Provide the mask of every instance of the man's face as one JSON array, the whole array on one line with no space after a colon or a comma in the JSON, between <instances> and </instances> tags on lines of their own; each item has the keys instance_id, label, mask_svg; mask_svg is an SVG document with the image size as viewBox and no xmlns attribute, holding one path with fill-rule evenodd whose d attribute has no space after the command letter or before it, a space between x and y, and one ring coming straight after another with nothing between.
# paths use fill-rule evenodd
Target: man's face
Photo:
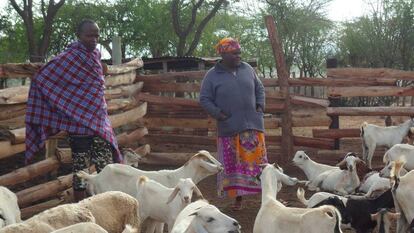
<instances>
[{"instance_id":1,"label":"man's face","mask_svg":"<svg viewBox=\"0 0 414 233\"><path fill-rule=\"evenodd\" d=\"M225 53L223 53L221 55L224 62L228 65L232 67L236 67L240 65L241 61L241 50L239 49L229 52Z\"/></svg>"},{"instance_id":2,"label":"man's face","mask_svg":"<svg viewBox=\"0 0 414 233\"><path fill-rule=\"evenodd\" d=\"M99 31L99 27L94 23L88 23L84 25L79 35L78 36L80 42L86 47L88 51L93 52L96 47L97 46L100 34Z\"/></svg>"}]
</instances>

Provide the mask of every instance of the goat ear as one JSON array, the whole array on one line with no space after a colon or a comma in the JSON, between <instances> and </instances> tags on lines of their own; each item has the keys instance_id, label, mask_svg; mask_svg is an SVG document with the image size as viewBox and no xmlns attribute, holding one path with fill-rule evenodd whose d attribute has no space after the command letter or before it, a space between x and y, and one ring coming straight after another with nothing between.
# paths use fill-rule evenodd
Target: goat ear
<instances>
[{"instance_id":1,"label":"goat ear","mask_svg":"<svg viewBox=\"0 0 414 233\"><path fill-rule=\"evenodd\" d=\"M265 163L263 164L258 164L259 167L264 168L269 164Z\"/></svg>"},{"instance_id":2,"label":"goat ear","mask_svg":"<svg viewBox=\"0 0 414 233\"><path fill-rule=\"evenodd\" d=\"M196 196L197 199L204 199L203 195L197 186L194 186L193 192Z\"/></svg>"},{"instance_id":3,"label":"goat ear","mask_svg":"<svg viewBox=\"0 0 414 233\"><path fill-rule=\"evenodd\" d=\"M175 198L179 191L180 190L179 187L175 187L175 188L169 197L167 201L167 205L168 204Z\"/></svg>"},{"instance_id":4,"label":"goat ear","mask_svg":"<svg viewBox=\"0 0 414 233\"><path fill-rule=\"evenodd\" d=\"M370 217L372 221L375 221L379 213L374 213L376 214L370 214Z\"/></svg>"},{"instance_id":5,"label":"goat ear","mask_svg":"<svg viewBox=\"0 0 414 233\"><path fill-rule=\"evenodd\" d=\"M188 216L198 216L198 212L197 211L193 213Z\"/></svg>"}]
</instances>

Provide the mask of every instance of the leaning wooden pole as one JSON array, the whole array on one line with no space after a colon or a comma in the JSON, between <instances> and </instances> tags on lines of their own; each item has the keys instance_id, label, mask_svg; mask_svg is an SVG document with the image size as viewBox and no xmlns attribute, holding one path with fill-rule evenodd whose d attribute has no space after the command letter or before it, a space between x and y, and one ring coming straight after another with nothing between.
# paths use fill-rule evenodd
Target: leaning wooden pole
<instances>
[{"instance_id":1,"label":"leaning wooden pole","mask_svg":"<svg viewBox=\"0 0 414 233\"><path fill-rule=\"evenodd\" d=\"M282 116L282 156L278 159L282 160L280 162L286 163L291 160L294 151L293 147L294 145L292 127L292 109L288 83L289 73L286 66L282 45L277 33L276 26L274 20L272 16L268 15L269 16L265 16L265 22L268 32L269 38L272 48L273 54L275 59L280 90L281 94L284 99L284 108Z\"/></svg>"}]
</instances>

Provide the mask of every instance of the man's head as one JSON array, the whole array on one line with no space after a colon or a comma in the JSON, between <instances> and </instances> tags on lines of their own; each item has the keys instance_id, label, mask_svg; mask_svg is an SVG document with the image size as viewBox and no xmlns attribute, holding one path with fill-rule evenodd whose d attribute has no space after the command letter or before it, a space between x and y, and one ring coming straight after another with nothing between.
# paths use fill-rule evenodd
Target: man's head
<instances>
[{"instance_id":1,"label":"man's head","mask_svg":"<svg viewBox=\"0 0 414 233\"><path fill-rule=\"evenodd\" d=\"M98 25L92 20L88 19L83 19L79 24L76 31L76 34L80 42L85 46L88 51L93 52L96 47L97 46L100 34Z\"/></svg>"},{"instance_id":2,"label":"man's head","mask_svg":"<svg viewBox=\"0 0 414 233\"><path fill-rule=\"evenodd\" d=\"M236 40L232 38L225 38L221 40L220 40L218 44L216 46L216 50L221 56L225 65L231 68L232 68L236 67L240 65L241 59L240 55L241 53L241 49L240 45L237 40Z\"/></svg>"}]
</instances>

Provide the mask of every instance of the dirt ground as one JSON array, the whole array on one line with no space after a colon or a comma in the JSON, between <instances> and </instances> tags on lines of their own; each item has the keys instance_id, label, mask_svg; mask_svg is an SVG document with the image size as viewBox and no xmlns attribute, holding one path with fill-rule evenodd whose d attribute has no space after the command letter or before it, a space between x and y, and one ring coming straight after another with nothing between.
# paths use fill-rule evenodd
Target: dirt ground
<instances>
[{"instance_id":1,"label":"dirt ground","mask_svg":"<svg viewBox=\"0 0 414 233\"><path fill-rule=\"evenodd\" d=\"M216 180L216 176L212 176L199 183L199 187L206 199L218 207L221 211L238 220L242 227L242 233L251 233L252 231L255 218L260 207L261 199L261 195L260 194L244 197L243 204L243 209L239 211L232 211L229 207L233 200L227 199L221 199L217 197ZM364 117L354 117L350 118L342 117L340 120L340 128L358 128L363 121L380 125L384 125L384 120L377 117L372 117L368 119ZM305 207L296 199L296 192L298 186L288 187L285 184L282 189L278 194L278 199L285 201L287 201L289 206L300 207ZM346 151L353 151L361 154L361 143L359 139L345 139L341 141L341 150ZM289 176L296 177L302 180L306 178L303 172L291 164L285 164L281 166ZM13 163L12 159L0 161L1 174L3 174L22 166L22 164L17 164L15 158ZM384 148L381 148L376 151L374 158L374 164L381 165L382 155L385 152ZM158 166L140 165L140 168L144 170L150 170L169 169L175 167ZM295 129L295 135L311 136L311 128L304 128L302 129ZM318 155L318 151L306 149L307 152L311 158ZM339 161L337 157L330 160L332 165L337 161ZM308 191L306 193L306 197L309 198L312 193ZM355 231L348 230L344 233L350 233ZM294 148L298 150L303 148ZM315 159L318 163L318 159ZM19 187L21 190L23 187Z\"/></svg>"},{"instance_id":2,"label":"dirt ground","mask_svg":"<svg viewBox=\"0 0 414 233\"><path fill-rule=\"evenodd\" d=\"M260 207L261 201L261 194L245 196L243 200L243 209L239 211L235 211L231 210L230 205L232 204L233 200L227 198L221 199L217 197L216 178L215 176L211 176L199 183L198 185L203 194L210 202L218 207L221 211L237 220L241 224L243 233L252 233L255 219ZM384 125L384 120L377 117L372 117L368 119L363 117L342 117L340 120L340 128L358 128L363 121L379 125ZM278 199L288 202L288 205L294 207L304 207L298 200L296 196L297 186L290 187L285 185L278 194ZM360 139L345 139L341 141L341 150L348 151L353 151L360 154L362 152ZM307 178L300 169L291 164L287 164L283 166L285 173L292 177L296 177L302 180ZM374 164L380 165L385 148L378 148L374 157ZM294 134L309 135L310 133L310 129L303 129L296 132ZM153 170L166 168L168 167L150 166L144 166L144 169ZM316 150L312 150L306 149L307 152L311 158L319 152ZM306 190L306 198L308 198L314 193ZM344 230L343 233L353 233L356 231L350 230ZM298 150L303 148L294 148ZM392 232L395 232L394 228Z\"/></svg>"}]
</instances>

